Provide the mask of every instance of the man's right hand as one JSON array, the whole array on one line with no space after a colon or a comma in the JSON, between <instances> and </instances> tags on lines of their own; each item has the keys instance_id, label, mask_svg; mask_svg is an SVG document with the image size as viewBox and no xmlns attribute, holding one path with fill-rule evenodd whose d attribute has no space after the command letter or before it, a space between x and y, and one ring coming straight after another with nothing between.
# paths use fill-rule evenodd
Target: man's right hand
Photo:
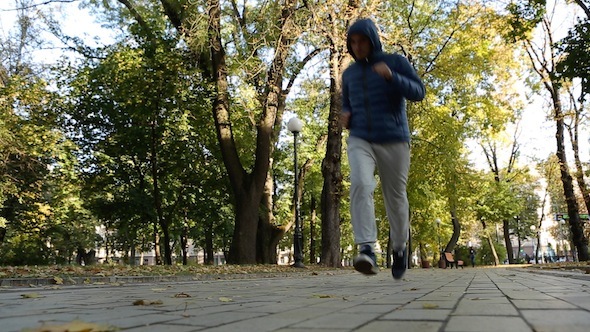
<instances>
[{"instance_id":1,"label":"man's right hand","mask_svg":"<svg viewBox=\"0 0 590 332\"><path fill-rule=\"evenodd\" d=\"M340 124L341 124L343 128L349 129L350 127L351 112L344 112L340 114Z\"/></svg>"}]
</instances>

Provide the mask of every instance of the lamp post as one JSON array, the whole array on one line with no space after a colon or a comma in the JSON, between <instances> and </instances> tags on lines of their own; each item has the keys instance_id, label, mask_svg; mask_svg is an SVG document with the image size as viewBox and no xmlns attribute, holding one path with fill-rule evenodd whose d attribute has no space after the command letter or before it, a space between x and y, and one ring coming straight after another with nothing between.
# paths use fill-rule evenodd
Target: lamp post
<instances>
[{"instance_id":1,"label":"lamp post","mask_svg":"<svg viewBox=\"0 0 590 332\"><path fill-rule=\"evenodd\" d=\"M302 121L296 117L292 117L289 121L287 125L288 130L293 133L294 137L294 194L295 216L295 226L293 242L294 244L294 262L293 267L304 268L303 260L302 245L302 238L300 216L300 209L298 181L298 173L297 150L297 138L302 129L303 125Z\"/></svg>"},{"instance_id":2,"label":"lamp post","mask_svg":"<svg viewBox=\"0 0 590 332\"><path fill-rule=\"evenodd\" d=\"M438 247L439 258L438 265L439 268L446 268L446 265L443 259L441 244L440 229L441 220L438 218L434 221L436 221L437 227Z\"/></svg>"}]
</instances>

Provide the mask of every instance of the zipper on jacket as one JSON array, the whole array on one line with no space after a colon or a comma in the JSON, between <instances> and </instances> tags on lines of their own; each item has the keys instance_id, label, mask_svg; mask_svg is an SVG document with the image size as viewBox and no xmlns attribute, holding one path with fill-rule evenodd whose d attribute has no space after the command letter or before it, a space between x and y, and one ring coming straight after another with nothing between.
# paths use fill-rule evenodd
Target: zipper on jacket
<instances>
[{"instance_id":1,"label":"zipper on jacket","mask_svg":"<svg viewBox=\"0 0 590 332\"><path fill-rule=\"evenodd\" d=\"M363 67L363 78L362 82L363 88L363 94L365 110L365 113L367 121L367 125L368 137L372 139L372 121L368 97L368 91L367 72L367 68L369 68L369 63L368 59L365 59L366 63Z\"/></svg>"}]
</instances>

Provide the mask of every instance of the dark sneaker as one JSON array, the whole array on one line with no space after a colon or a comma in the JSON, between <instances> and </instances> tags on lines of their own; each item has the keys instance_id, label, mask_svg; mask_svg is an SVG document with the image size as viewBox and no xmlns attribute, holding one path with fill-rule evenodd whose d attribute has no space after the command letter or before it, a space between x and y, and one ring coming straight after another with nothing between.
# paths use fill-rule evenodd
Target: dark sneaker
<instances>
[{"instance_id":1,"label":"dark sneaker","mask_svg":"<svg viewBox=\"0 0 590 332\"><path fill-rule=\"evenodd\" d=\"M358 256L354 258L353 263L355 270L366 275L374 275L379 272L379 268L376 263L376 257L374 253L369 245L363 245Z\"/></svg>"},{"instance_id":2,"label":"dark sneaker","mask_svg":"<svg viewBox=\"0 0 590 332\"><path fill-rule=\"evenodd\" d=\"M407 266L406 267L407 261L407 248L402 251L394 252L393 254L392 275L395 280L398 280L402 278L406 270Z\"/></svg>"}]
</instances>

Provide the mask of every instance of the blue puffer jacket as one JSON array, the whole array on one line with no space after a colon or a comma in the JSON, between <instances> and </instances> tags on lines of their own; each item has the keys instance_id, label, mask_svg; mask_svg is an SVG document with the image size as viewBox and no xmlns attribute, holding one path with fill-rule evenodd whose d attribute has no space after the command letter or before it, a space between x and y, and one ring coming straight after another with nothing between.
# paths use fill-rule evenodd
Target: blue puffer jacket
<instances>
[{"instance_id":1,"label":"blue puffer jacket","mask_svg":"<svg viewBox=\"0 0 590 332\"><path fill-rule=\"evenodd\" d=\"M348 52L354 57L350 44L350 35L357 33L365 34L372 43L372 53L367 59L358 59L344 71L342 79L342 92L343 112L352 112L349 124L350 135L375 143L398 142L410 142L410 136L406 112L406 99L413 101L421 101L425 95L425 87L408 60L403 55L383 53L376 25L370 19L362 19L357 21L349 28L347 40ZM373 71L372 66L379 62L385 62L391 70L393 75L392 79L388 81Z\"/></svg>"}]
</instances>

